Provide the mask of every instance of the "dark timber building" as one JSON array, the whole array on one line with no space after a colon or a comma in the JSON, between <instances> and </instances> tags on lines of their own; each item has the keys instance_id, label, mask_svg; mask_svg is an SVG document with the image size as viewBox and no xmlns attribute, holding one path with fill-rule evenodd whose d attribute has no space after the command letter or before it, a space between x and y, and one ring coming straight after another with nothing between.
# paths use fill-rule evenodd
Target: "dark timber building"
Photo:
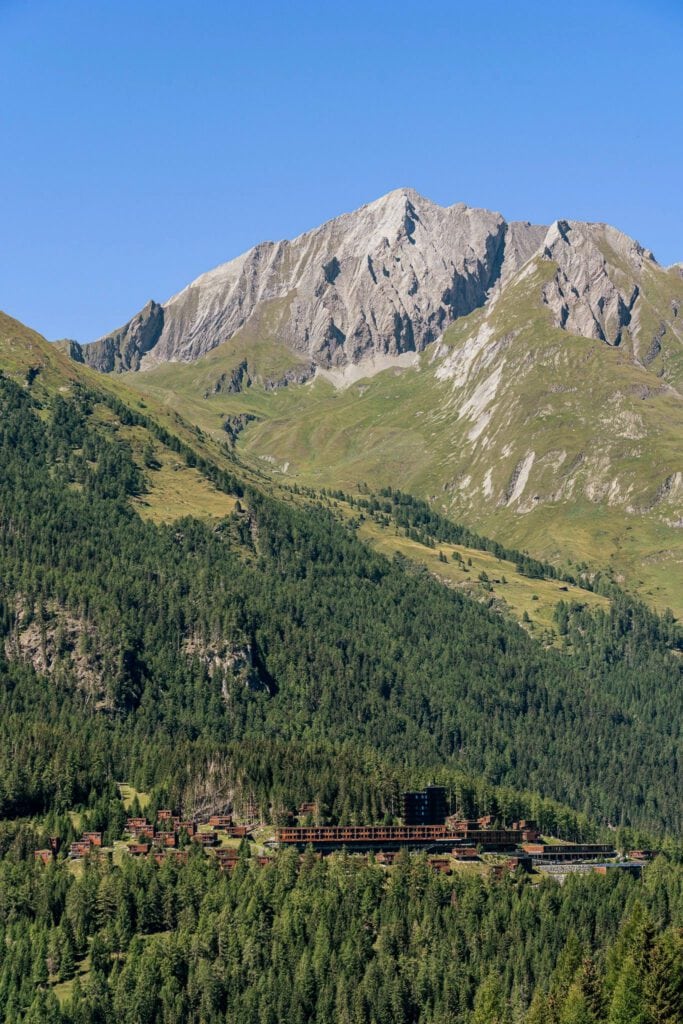
<instances>
[{"instance_id":1,"label":"dark timber building","mask_svg":"<svg viewBox=\"0 0 683 1024\"><path fill-rule=\"evenodd\" d=\"M444 787L431 785L422 791L404 792L403 797L403 818L405 826L436 825L444 825L447 811L446 800L446 791Z\"/></svg>"}]
</instances>

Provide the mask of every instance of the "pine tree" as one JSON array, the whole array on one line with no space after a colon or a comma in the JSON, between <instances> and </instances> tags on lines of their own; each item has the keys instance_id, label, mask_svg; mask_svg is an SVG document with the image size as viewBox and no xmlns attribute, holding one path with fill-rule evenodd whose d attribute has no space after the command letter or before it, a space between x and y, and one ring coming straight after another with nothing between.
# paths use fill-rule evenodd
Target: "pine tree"
<instances>
[{"instance_id":1,"label":"pine tree","mask_svg":"<svg viewBox=\"0 0 683 1024\"><path fill-rule=\"evenodd\" d=\"M505 1024L509 1021L509 1017L501 989L500 976L496 973L491 973L478 988L474 1003L473 1014L471 1020L472 1024Z\"/></svg>"},{"instance_id":2,"label":"pine tree","mask_svg":"<svg viewBox=\"0 0 683 1024\"><path fill-rule=\"evenodd\" d=\"M559 1020L560 1024L595 1024L595 1019L590 1011L586 997L582 989L580 980L578 979L572 983L569 989L560 1014Z\"/></svg>"},{"instance_id":3,"label":"pine tree","mask_svg":"<svg viewBox=\"0 0 683 1024\"><path fill-rule=\"evenodd\" d=\"M618 978L612 997L606 1024L648 1024L648 1020L642 982L638 969L632 956L625 960Z\"/></svg>"},{"instance_id":4,"label":"pine tree","mask_svg":"<svg viewBox=\"0 0 683 1024\"><path fill-rule=\"evenodd\" d=\"M68 921L64 918L60 927L59 962L58 974L60 981L69 980L75 975L75 948L72 931Z\"/></svg>"},{"instance_id":5,"label":"pine tree","mask_svg":"<svg viewBox=\"0 0 683 1024\"><path fill-rule=\"evenodd\" d=\"M33 952L33 960L32 981L35 986L42 986L48 983L47 954L47 939L45 931L41 931Z\"/></svg>"},{"instance_id":6,"label":"pine tree","mask_svg":"<svg viewBox=\"0 0 683 1024\"><path fill-rule=\"evenodd\" d=\"M604 979L593 957L586 957L583 961L579 977L581 988L588 1008L594 1020L601 1021L604 1015Z\"/></svg>"}]
</instances>

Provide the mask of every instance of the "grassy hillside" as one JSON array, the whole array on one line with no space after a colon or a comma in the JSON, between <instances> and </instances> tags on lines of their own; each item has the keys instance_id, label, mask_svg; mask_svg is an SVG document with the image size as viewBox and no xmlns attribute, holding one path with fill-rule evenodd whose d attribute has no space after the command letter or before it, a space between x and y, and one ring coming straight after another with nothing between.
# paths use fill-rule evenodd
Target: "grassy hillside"
<instances>
[{"instance_id":1,"label":"grassy hillside","mask_svg":"<svg viewBox=\"0 0 683 1024\"><path fill-rule=\"evenodd\" d=\"M663 337L658 355L646 366L642 350L659 308L683 298L683 281L674 273L654 272L639 328L626 329L619 349L554 328L538 298L555 265L541 260L531 263L495 302L459 321L411 367L395 365L373 376L348 383L319 375L313 382L270 390L263 382L277 377L284 350L273 341L236 336L193 365L174 364L126 377L126 385L176 410L215 439L224 438L226 420L248 415L236 442L240 458L276 479L354 492L362 481L374 488L390 485L429 499L436 509L483 532L557 563L587 564L606 570L657 607L683 612L683 469L680 456L683 416L679 391L682 342L670 332ZM253 382L238 393L216 392L216 383L246 358Z\"/></svg>"},{"instance_id":2,"label":"grassy hillside","mask_svg":"<svg viewBox=\"0 0 683 1024\"><path fill-rule=\"evenodd\" d=\"M439 544L438 548L432 548L399 534L395 529L380 526L376 523L365 521L359 530L359 536L376 550L390 557L397 553L411 561L425 566L435 578L512 617L533 635L542 640L550 637L556 629L555 610L559 600L579 602L592 609L606 609L610 606L607 598L573 585L546 579L531 579L520 574L513 563L483 551L461 545ZM446 561L441 560L440 555L445 555Z\"/></svg>"}]
</instances>

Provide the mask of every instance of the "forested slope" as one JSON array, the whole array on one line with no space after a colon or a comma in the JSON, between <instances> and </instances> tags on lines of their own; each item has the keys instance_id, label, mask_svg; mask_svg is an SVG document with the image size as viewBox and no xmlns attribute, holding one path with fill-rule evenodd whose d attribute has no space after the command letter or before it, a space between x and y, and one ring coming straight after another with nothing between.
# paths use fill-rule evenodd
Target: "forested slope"
<instances>
[{"instance_id":1,"label":"forested slope","mask_svg":"<svg viewBox=\"0 0 683 1024\"><path fill-rule=\"evenodd\" d=\"M576 601L557 604L558 648L546 648L493 609L443 585L402 557L382 558L359 539L356 514L386 515L428 544L464 540L496 553L487 539L467 534L408 496L389 494L353 509L355 518L338 521L329 498L268 493L235 461L213 458L202 437L139 405L84 375L68 377L36 341L27 367L19 342L11 378L0 376L0 1017L9 1024L296 1022L381 1024L678 1024L681 1013L681 932L680 631L670 615L662 619L612 586L603 613ZM126 815L116 782L124 779L151 793L151 807L171 806L189 813L230 804L239 814L254 803L265 821L280 821L303 800L315 800L324 821L391 821L399 811L401 790L437 779L463 814L537 818L544 833L589 841L617 824L620 847L653 841L665 851L638 881L622 872L538 883L518 874L497 882L468 871L451 878L435 875L423 856L402 856L391 870L343 854L322 862L284 850L260 866L243 845L240 862L229 877L193 843L186 865L131 858L34 863L32 852L57 834L65 845L84 828L101 830L108 846L121 837ZM162 509L164 473L204 483L232 512L203 520ZM521 573L554 577L554 569L505 551Z\"/></svg>"},{"instance_id":2,"label":"forested slope","mask_svg":"<svg viewBox=\"0 0 683 1024\"><path fill-rule=\"evenodd\" d=\"M544 650L515 625L403 564L374 554L325 510L276 502L205 462L202 470L240 499L235 512L212 526L189 518L165 527L140 520L130 500L145 491L147 471L134 460L129 446L95 412L109 397L78 388L38 404L28 389L2 379L0 429L0 602L3 641L0 806L4 815L28 814L82 798L106 776L136 778L144 769L147 785L178 775L185 783L222 758L233 781L237 748L269 742L271 751L240 778L273 813L280 799L296 799L293 777L269 764L269 757L299 759L295 786L317 794L322 758L332 769L341 746L368 751L368 772L377 772L377 761L422 772L457 771L483 776L490 784L536 790L604 822L680 830L680 662L670 650L676 629L623 596L615 596L610 615L590 616L575 607L566 613L574 638L574 654ZM343 796L337 791L318 794L334 816L361 810L363 786Z\"/></svg>"},{"instance_id":3,"label":"forested slope","mask_svg":"<svg viewBox=\"0 0 683 1024\"><path fill-rule=\"evenodd\" d=\"M683 901L680 869L658 861L642 884L628 877L576 876L561 887L551 880L532 886L513 879L492 886L475 877L448 879L435 875L423 858L401 857L389 876L377 865L342 857L320 862L307 856L300 870L291 851L263 870L244 858L230 877L220 875L214 863L196 850L184 868L127 860L121 869L92 864L76 882L63 864L45 872L7 858L0 866L0 1002L8 1024L81 1024L116 1021L120 1024L216 1024L227 1021L243 1024L308 1024L674 1024L683 1012ZM74 978L75 966L87 954L85 975ZM62 982L48 988L48 971Z\"/></svg>"}]
</instances>

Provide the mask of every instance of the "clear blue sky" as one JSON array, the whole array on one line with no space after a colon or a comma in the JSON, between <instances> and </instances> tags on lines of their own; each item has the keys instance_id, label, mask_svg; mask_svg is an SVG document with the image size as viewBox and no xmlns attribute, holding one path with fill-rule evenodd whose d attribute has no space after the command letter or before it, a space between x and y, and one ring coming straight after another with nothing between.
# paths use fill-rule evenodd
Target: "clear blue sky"
<instances>
[{"instance_id":1,"label":"clear blue sky","mask_svg":"<svg viewBox=\"0 0 683 1024\"><path fill-rule=\"evenodd\" d=\"M163 301L198 274L263 240L289 237L399 186L409 185L442 204L459 201L500 210L506 217L545 222L561 217L610 221L652 248L662 264L683 259L683 3L679 0L566 0L562 2L389 2L301 3L120 0L0 0L0 307L54 339L66 336L86 341L124 322L151 297Z\"/></svg>"}]
</instances>

